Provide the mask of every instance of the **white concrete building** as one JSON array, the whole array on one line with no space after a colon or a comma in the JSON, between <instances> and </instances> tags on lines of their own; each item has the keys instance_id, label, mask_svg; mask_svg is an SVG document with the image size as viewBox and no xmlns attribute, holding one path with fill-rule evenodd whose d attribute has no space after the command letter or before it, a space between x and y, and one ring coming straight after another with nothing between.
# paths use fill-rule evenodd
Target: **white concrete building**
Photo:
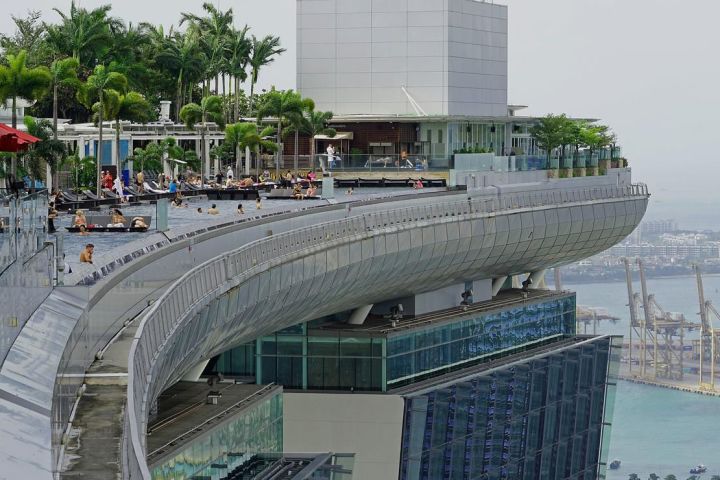
<instances>
[{"instance_id":1,"label":"white concrete building","mask_svg":"<svg viewBox=\"0 0 720 480\"><path fill-rule=\"evenodd\" d=\"M489 117L507 115L507 81L508 35L507 6L476 0L297 0L297 90L315 100L319 109L332 111L337 115L361 114L416 115L435 115Z\"/></svg>"}]
</instances>

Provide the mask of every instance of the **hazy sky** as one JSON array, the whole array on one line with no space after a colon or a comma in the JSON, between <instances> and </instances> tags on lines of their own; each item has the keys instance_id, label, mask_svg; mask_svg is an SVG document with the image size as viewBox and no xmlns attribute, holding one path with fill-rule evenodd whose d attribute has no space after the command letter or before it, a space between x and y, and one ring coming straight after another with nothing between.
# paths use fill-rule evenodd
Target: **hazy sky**
<instances>
[{"instance_id":1,"label":"hazy sky","mask_svg":"<svg viewBox=\"0 0 720 480\"><path fill-rule=\"evenodd\" d=\"M601 119L614 128L638 180L648 183L655 194L649 216L675 215L683 223L673 209L682 205L688 216L715 207L720 195L720 163L718 159L718 124L716 117L720 104L720 64L718 60L720 0L504 0L509 7L509 101L530 106L528 113L543 114L550 112ZM233 7L238 24L249 24L257 36L269 33L279 34L288 52L269 69L261 73L260 86L276 85L280 88L293 88L295 81L295 0L214 0L222 9ZM176 0L170 1L126 0L118 1L80 0L80 4L88 8L111 2L114 15L134 22L147 21L169 25L178 21L180 11L201 11L202 0ZM70 0L27 0L23 2L3 2L3 11L22 16L29 9L42 10L49 21L58 18L52 7L68 10ZM0 31L13 31L12 20L4 14L0 19Z\"/></svg>"}]
</instances>

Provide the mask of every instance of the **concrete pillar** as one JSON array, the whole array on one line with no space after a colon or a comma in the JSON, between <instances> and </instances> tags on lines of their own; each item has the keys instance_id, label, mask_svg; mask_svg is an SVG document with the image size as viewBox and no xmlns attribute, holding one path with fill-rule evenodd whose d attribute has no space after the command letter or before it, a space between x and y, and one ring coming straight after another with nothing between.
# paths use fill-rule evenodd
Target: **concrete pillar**
<instances>
[{"instance_id":1,"label":"concrete pillar","mask_svg":"<svg viewBox=\"0 0 720 480\"><path fill-rule=\"evenodd\" d=\"M116 136L115 136L114 131L111 140L111 158L112 156L111 164L117 167L118 174L120 174L120 164L117 160L118 158L119 146L116 140Z\"/></svg>"},{"instance_id":2,"label":"concrete pillar","mask_svg":"<svg viewBox=\"0 0 720 480\"><path fill-rule=\"evenodd\" d=\"M353 311L347 323L351 325L362 325L364 322L367 316L370 312L374 304L368 304L370 305L365 305L357 308Z\"/></svg>"},{"instance_id":3,"label":"concrete pillar","mask_svg":"<svg viewBox=\"0 0 720 480\"><path fill-rule=\"evenodd\" d=\"M492 286L492 295L493 297L497 295L508 277L506 276L503 276L493 279Z\"/></svg>"},{"instance_id":4,"label":"concrete pillar","mask_svg":"<svg viewBox=\"0 0 720 480\"><path fill-rule=\"evenodd\" d=\"M206 177L210 177L210 157L209 153L210 149L210 143L209 139L205 139L204 152L204 157L203 162L204 160L205 170L204 174Z\"/></svg>"},{"instance_id":5,"label":"concrete pillar","mask_svg":"<svg viewBox=\"0 0 720 480\"><path fill-rule=\"evenodd\" d=\"M200 381L200 377L209 362L209 359L201 362L189 371L183 376L182 381L196 382Z\"/></svg>"},{"instance_id":6,"label":"concrete pillar","mask_svg":"<svg viewBox=\"0 0 720 480\"><path fill-rule=\"evenodd\" d=\"M250 175L250 170L251 166L250 161L251 163L251 155L250 148L246 146L245 151L245 174L246 176Z\"/></svg>"},{"instance_id":7,"label":"concrete pillar","mask_svg":"<svg viewBox=\"0 0 720 480\"><path fill-rule=\"evenodd\" d=\"M546 289L545 274L546 270L542 268L542 270L531 272L528 277L532 282L529 286L530 289Z\"/></svg>"},{"instance_id":8,"label":"concrete pillar","mask_svg":"<svg viewBox=\"0 0 720 480\"><path fill-rule=\"evenodd\" d=\"M85 152L86 138L84 137L80 137L77 142L77 149L78 157L81 159L85 158Z\"/></svg>"},{"instance_id":9,"label":"concrete pillar","mask_svg":"<svg viewBox=\"0 0 720 480\"><path fill-rule=\"evenodd\" d=\"M46 187L49 193L50 192L51 192L54 187L53 183L52 182L52 172L49 164L46 164Z\"/></svg>"}]
</instances>

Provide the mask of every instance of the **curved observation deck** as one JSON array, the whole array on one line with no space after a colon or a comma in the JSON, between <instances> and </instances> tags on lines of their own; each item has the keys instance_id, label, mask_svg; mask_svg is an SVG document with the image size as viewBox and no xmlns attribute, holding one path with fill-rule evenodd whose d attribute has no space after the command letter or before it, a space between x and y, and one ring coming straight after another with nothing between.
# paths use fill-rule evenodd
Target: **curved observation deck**
<instances>
[{"instance_id":1,"label":"curved observation deck","mask_svg":"<svg viewBox=\"0 0 720 480\"><path fill-rule=\"evenodd\" d=\"M140 243L125 245L97 261L98 267L83 267L54 290L26 322L0 370L0 460L7 475L53 478L62 470L61 453L87 369L132 318L143 314L128 361L128 392L120 469L126 478L148 478L144 440L148 409L160 392L199 362L240 343L311 318L363 305L437 289L460 282L533 272L585 258L618 243L638 225L647 207L648 193L644 185L595 184L565 181L505 188L427 193L268 214L249 220L147 235ZM303 307L313 304L311 313Z\"/></svg>"},{"instance_id":2,"label":"curved observation deck","mask_svg":"<svg viewBox=\"0 0 720 480\"><path fill-rule=\"evenodd\" d=\"M175 282L142 319L131 346L128 369L128 393L123 446L123 472L127 478L151 478L146 462L145 434L149 409L160 393L202 361L239 344L304 321L341 311L467 281L533 272L583 259L618 243L635 229L645 212L648 194L644 185L571 190L553 190L462 198L430 205L418 205L363 214L260 239L201 264Z\"/></svg>"}]
</instances>

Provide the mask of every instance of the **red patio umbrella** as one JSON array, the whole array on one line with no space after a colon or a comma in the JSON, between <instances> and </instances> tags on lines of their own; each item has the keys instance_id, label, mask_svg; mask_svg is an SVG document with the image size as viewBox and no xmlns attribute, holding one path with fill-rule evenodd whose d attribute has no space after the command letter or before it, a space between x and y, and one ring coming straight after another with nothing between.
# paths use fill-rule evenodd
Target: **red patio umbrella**
<instances>
[{"instance_id":1,"label":"red patio umbrella","mask_svg":"<svg viewBox=\"0 0 720 480\"><path fill-rule=\"evenodd\" d=\"M40 139L29 134L13 128L0 122L0 151L5 152L18 152L27 149L30 144L40 141Z\"/></svg>"}]
</instances>

